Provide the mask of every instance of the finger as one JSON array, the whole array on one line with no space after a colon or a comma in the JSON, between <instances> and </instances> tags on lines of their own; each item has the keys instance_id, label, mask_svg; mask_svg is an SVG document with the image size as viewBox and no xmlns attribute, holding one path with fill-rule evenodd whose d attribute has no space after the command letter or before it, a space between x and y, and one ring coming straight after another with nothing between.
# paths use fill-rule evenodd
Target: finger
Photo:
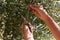
<instances>
[{"instance_id":1,"label":"finger","mask_svg":"<svg viewBox=\"0 0 60 40\"><path fill-rule=\"evenodd\" d=\"M27 31L28 29L29 28L25 25L23 25L22 28L23 31Z\"/></svg>"},{"instance_id":2,"label":"finger","mask_svg":"<svg viewBox=\"0 0 60 40\"><path fill-rule=\"evenodd\" d=\"M26 22L26 18L24 18L23 21L22 26L23 31L24 30Z\"/></svg>"},{"instance_id":3,"label":"finger","mask_svg":"<svg viewBox=\"0 0 60 40\"><path fill-rule=\"evenodd\" d=\"M29 22L29 26L31 30L32 32L33 30L34 29L32 24L30 23Z\"/></svg>"},{"instance_id":4,"label":"finger","mask_svg":"<svg viewBox=\"0 0 60 40\"><path fill-rule=\"evenodd\" d=\"M38 12L39 10L39 6L30 4L29 7L31 11L35 11Z\"/></svg>"},{"instance_id":5,"label":"finger","mask_svg":"<svg viewBox=\"0 0 60 40\"><path fill-rule=\"evenodd\" d=\"M26 22L26 18L24 18L23 21L24 25Z\"/></svg>"},{"instance_id":6,"label":"finger","mask_svg":"<svg viewBox=\"0 0 60 40\"><path fill-rule=\"evenodd\" d=\"M32 10L32 13L34 14L38 13L34 10Z\"/></svg>"},{"instance_id":7,"label":"finger","mask_svg":"<svg viewBox=\"0 0 60 40\"><path fill-rule=\"evenodd\" d=\"M34 10L32 10L32 13L36 15L37 16L39 15L36 13L39 13Z\"/></svg>"},{"instance_id":8,"label":"finger","mask_svg":"<svg viewBox=\"0 0 60 40\"><path fill-rule=\"evenodd\" d=\"M29 29L27 25L25 25L24 30L25 31L27 32Z\"/></svg>"},{"instance_id":9,"label":"finger","mask_svg":"<svg viewBox=\"0 0 60 40\"><path fill-rule=\"evenodd\" d=\"M34 7L30 4L29 6L30 10L34 10Z\"/></svg>"},{"instance_id":10,"label":"finger","mask_svg":"<svg viewBox=\"0 0 60 40\"><path fill-rule=\"evenodd\" d=\"M33 33L31 32L32 30L31 31L27 25L26 24L24 28L25 29L22 29L25 34L29 33Z\"/></svg>"},{"instance_id":11,"label":"finger","mask_svg":"<svg viewBox=\"0 0 60 40\"><path fill-rule=\"evenodd\" d=\"M39 5L35 3L34 4L30 4L29 7L33 9L34 8L39 8L37 9L42 8L43 8L42 5Z\"/></svg>"},{"instance_id":12,"label":"finger","mask_svg":"<svg viewBox=\"0 0 60 40\"><path fill-rule=\"evenodd\" d=\"M36 16L40 16L39 10L38 12L34 10L32 10L32 13L36 15Z\"/></svg>"},{"instance_id":13,"label":"finger","mask_svg":"<svg viewBox=\"0 0 60 40\"><path fill-rule=\"evenodd\" d=\"M31 10L42 10L43 8L43 6L41 5L37 5L36 3L34 4L30 4L29 7Z\"/></svg>"}]
</instances>

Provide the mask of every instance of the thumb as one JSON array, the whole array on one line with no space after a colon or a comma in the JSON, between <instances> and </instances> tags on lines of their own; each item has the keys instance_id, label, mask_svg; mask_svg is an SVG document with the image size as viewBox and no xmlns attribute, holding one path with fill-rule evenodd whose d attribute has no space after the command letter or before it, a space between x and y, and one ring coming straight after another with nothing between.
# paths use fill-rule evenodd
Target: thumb
<instances>
[{"instance_id":1,"label":"thumb","mask_svg":"<svg viewBox=\"0 0 60 40\"><path fill-rule=\"evenodd\" d=\"M28 26L26 25L22 27L23 33L28 34L32 33L31 32Z\"/></svg>"}]
</instances>

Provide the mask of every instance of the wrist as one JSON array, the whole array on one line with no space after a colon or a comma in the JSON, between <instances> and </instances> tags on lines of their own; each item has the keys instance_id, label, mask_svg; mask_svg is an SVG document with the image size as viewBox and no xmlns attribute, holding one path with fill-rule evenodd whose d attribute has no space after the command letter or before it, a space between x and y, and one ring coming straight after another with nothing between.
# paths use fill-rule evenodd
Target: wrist
<instances>
[{"instance_id":1,"label":"wrist","mask_svg":"<svg viewBox=\"0 0 60 40\"><path fill-rule=\"evenodd\" d=\"M54 21L52 17L48 15L44 21L46 23L53 22Z\"/></svg>"}]
</instances>

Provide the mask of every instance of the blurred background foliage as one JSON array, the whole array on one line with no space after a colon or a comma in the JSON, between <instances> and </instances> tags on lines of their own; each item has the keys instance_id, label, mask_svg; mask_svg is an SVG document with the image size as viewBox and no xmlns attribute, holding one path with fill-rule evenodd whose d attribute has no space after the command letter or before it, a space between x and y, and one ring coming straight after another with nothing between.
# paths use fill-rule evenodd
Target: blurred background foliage
<instances>
[{"instance_id":1,"label":"blurred background foliage","mask_svg":"<svg viewBox=\"0 0 60 40\"><path fill-rule=\"evenodd\" d=\"M48 28L46 26L44 22L38 18L33 14L30 12L28 7L29 3L36 2L34 3L38 3L38 4L43 6L47 11L50 16L53 17L53 18L60 27L60 1L58 0L0 0L0 40L24 40L23 38L22 31L21 27L22 29L21 25L23 21L23 18L26 17L28 22L30 22L33 26L34 24L34 29L35 27L34 32L34 39L37 40L55 40Z\"/></svg>"}]
</instances>

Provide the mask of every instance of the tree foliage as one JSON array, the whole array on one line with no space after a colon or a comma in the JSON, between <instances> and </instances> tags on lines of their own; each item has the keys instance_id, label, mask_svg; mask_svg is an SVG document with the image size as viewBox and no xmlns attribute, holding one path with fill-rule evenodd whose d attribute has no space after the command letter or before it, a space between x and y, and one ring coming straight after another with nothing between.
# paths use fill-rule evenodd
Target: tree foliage
<instances>
[{"instance_id":1,"label":"tree foliage","mask_svg":"<svg viewBox=\"0 0 60 40\"><path fill-rule=\"evenodd\" d=\"M58 7L56 6L60 3L57 2L57 5L55 1L51 0L0 0L0 33L1 31L0 35L1 33L1 38L4 40L23 40L23 37L21 27L22 29L21 25L23 21L24 16L27 20L27 22L30 22L33 26L34 24L35 29L34 30L34 39L37 40L41 40L39 39L43 40L47 39L45 40L51 40L53 38L54 39L51 33L48 29L43 21L38 18L33 14L31 12L28 7L29 4L35 2L35 3L39 3L39 5L42 5L47 11L50 16L54 18L54 19L57 23L58 24L60 25L60 11L59 13L60 8L59 10L60 6Z\"/></svg>"}]
</instances>

